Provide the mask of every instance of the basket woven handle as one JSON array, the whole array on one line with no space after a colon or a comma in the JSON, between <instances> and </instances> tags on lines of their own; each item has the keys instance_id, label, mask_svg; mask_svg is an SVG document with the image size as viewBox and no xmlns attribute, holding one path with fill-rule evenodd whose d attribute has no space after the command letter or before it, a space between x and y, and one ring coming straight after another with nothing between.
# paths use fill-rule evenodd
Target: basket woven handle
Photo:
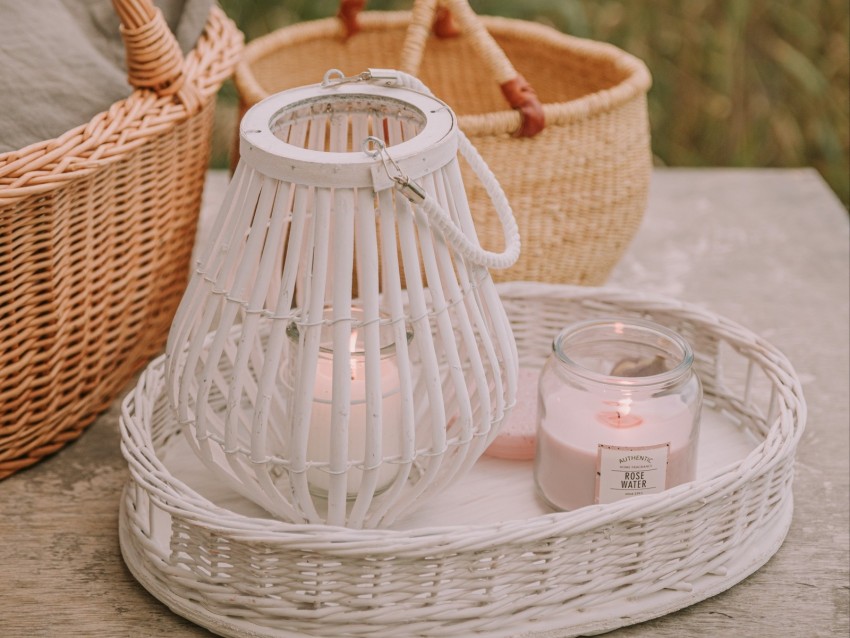
<instances>
[{"instance_id":1,"label":"basket woven handle","mask_svg":"<svg viewBox=\"0 0 850 638\"><path fill-rule=\"evenodd\" d=\"M187 109L190 114L198 111L202 105L201 95L193 84L185 81L184 66L184 57L177 41L167 24L160 9L154 6L151 0L112 0L113 6L121 22L120 30L125 46L129 82L135 89L150 89L160 96L175 96Z\"/></svg>"},{"instance_id":2,"label":"basket woven handle","mask_svg":"<svg viewBox=\"0 0 850 638\"><path fill-rule=\"evenodd\" d=\"M511 107L519 111L522 116L521 124L515 135L522 137L531 137L543 130L545 123L543 107L533 88L524 77L517 72L504 52L483 25L469 4L468 0L414 0L412 16L403 47L400 69L413 75L417 75L421 65L428 36L432 32L442 37L460 34L468 38L475 51L484 61ZM349 36L358 31L357 16L366 4L366 0L341 0L339 14Z\"/></svg>"}]
</instances>

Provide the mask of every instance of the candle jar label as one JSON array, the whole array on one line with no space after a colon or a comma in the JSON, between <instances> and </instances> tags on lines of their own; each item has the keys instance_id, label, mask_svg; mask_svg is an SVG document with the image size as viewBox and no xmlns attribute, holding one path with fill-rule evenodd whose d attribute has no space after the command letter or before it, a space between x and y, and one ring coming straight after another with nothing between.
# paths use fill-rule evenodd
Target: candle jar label
<instances>
[{"instance_id":1,"label":"candle jar label","mask_svg":"<svg viewBox=\"0 0 850 638\"><path fill-rule=\"evenodd\" d=\"M637 447L626 447L600 444L598 448L596 482L596 503L611 503L628 497L660 492L666 489L667 467L670 443L660 445Z\"/></svg>"}]
</instances>

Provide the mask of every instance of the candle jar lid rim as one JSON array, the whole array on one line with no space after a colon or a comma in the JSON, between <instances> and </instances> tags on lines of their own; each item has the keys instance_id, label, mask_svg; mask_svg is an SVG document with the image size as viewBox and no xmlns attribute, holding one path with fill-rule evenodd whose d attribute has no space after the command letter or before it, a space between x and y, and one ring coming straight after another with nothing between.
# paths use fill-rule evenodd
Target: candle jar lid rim
<instances>
[{"instance_id":1,"label":"candle jar lid rim","mask_svg":"<svg viewBox=\"0 0 850 638\"><path fill-rule=\"evenodd\" d=\"M662 385L679 380L691 371L694 358L693 351L689 343L678 333L658 323L644 319L621 317L606 317L575 322L564 327L552 341L552 351L559 362L563 364L573 373L587 380L609 385L615 385L635 387L642 387ZM659 373L636 376L621 376L599 372L580 364L565 353L561 347L567 338L597 327L617 325L633 327L644 332L652 333L665 339L681 351L677 364L668 370ZM612 334L609 340L616 341L617 334Z\"/></svg>"}]
</instances>

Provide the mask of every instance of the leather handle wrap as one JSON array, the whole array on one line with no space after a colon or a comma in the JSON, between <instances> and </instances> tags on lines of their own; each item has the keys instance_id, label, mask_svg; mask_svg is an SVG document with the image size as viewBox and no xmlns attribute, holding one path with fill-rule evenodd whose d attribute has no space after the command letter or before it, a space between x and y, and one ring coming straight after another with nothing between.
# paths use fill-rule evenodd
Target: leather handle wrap
<instances>
[{"instance_id":1,"label":"leather handle wrap","mask_svg":"<svg viewBox=\"0 0 850 638\"><path fill-rule=\"evenodd\" d=\"M455 21L451 12L448 8L439 5L436 10L433 26L433 32L437 37L444 38L458 37L462 32Z\"/></svg>"},{"instance_id":2,"label":"leather handle wrap","mask_svg":"<svg viewBox=\"0 0 850 638\"><path fill-rule=\"evenodd\" d=\"M337 17L342 21L345 37L346 39L351 37L360 31L360 26L357 18L359 14L365 8L366 0L341 0L339 6Z\"/></svg>"},{"instance_id":3,"label":"leather handle wrap","mask_svg":"<svg viewBox=\"0 0 850 638\"><path fill-rule=\"evenodd\" d=\"M512 108L519 110L522 116L522 122L520 128L513 134L518 137L532 137L545 128L545 118L542 105L534 89L522 75L518 74L515 78L500 85L503 94Z\"/></svg>"}]
</instances>

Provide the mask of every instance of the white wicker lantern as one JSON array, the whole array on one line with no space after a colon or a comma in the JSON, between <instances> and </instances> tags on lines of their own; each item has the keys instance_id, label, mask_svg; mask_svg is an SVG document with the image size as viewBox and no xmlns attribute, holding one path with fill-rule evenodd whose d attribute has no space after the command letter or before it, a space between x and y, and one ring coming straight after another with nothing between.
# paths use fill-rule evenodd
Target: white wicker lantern
<instances>
[{"instance_id":1,"label":"white wicker lantern","mask_svg":"<svg viewBox=\"0 0 850 638\"><path fill-rule=\"evenodd\" d=\"M457 127L454 113L411 76L381 69L346 78L329 71L323 83L275 94L249 110L241 124L241 160L172 326L167 347L167 380L170 402L195 452L218 478L277 517L290 521L365 527L385 526L429 493L443 489L473 463L492 440L514 401L518 361L511 329L487 268L509 266L519 254L519 238L510 208L494 177ZM505 252L497 254L482 250L477 241L460 175L458 149L481 178L505 227Z\"/></svg>"}]
</instances>

